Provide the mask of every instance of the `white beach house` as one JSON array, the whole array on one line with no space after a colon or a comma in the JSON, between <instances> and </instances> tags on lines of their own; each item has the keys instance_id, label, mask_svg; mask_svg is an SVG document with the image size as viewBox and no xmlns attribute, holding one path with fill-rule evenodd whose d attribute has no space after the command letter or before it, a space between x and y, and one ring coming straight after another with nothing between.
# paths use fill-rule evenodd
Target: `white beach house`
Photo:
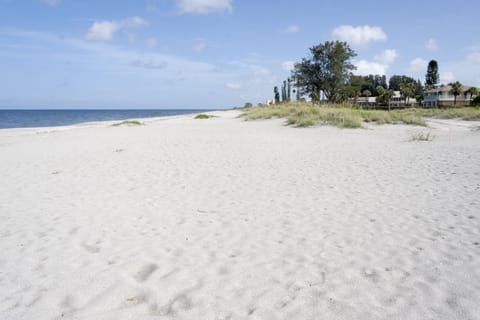
<instances>
[{"instance_id":1,"label":"white beach house","mask_svg":"<svg viewBox=\"0 0 480 320\"><path fill-rule=\"evenodd\" d=\"M427 107L452 106L454 105L455 98L451 90L453 88L449 85L443 86L444 85L425 91L424 96L423 105ZM462 86L461 90L462 92L456 99L456 104L461 106L464 105L470 105L472 100L475 96L471 97L469 90L473 86ZM478 87L477 89L480 91L480 89Z\"/></svg>"}]
</instances>

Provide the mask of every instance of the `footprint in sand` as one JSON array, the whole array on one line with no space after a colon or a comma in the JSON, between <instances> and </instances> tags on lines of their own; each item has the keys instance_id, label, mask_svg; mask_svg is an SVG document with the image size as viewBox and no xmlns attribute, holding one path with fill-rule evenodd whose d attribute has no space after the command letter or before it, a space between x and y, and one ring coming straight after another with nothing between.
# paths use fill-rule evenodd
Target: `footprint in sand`
<instances>
[{"instance_id":1,"label":"footprint in sand","mask_svg":"<svg viewBox=\"0 0 480 320\"><path fill-rule=\"evenodd\" d=\"M88 252L94 254L100 252L100 247L96 245L91 245L84 242L81 243L82 247Z\"/></svg>"},{"instance_id":2,"label":"footprint in sand","mask_svg":"<svg viewBox=\"0 0 480 320\"><path fill-rule=\"evenodd\" d=\"M147 264L141 267L139 271L134 274L133 277L137 282L143 282L147 280L158 268L159 267L155 264L152 263L148 264Z\"/></svg>"}]
</instances>

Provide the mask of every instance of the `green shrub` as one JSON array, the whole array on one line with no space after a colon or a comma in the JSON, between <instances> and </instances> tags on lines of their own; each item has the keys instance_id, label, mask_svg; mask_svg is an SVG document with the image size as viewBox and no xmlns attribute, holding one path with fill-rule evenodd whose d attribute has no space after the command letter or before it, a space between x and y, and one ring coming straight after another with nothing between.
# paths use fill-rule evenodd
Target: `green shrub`
<instances>
[{"instance_id":1,"label":"green shrub","mask_svg":"<svg viewBox=\"0 0 480 320\"><path fill-rule=\"evenodd\" d=\"M195 119L208 119L212 117L213 116L206 115L208 114L199 114L195 116Z\"/></svg>"},{"instance_id":2,"label":"green shrub","mask_svg":"<svg viewBox=\"0 0 480 320\"><path fill-rule=\"evenodd\" d=\"M480 106L480 95L477 95L472 101L472 105L476 106Z\"/></svg>"},{"instance_id":3,"label":"green shrub","mask_svg":"<svg viewBox=\"0 0 480 320\"><path fill-rule=\"evenodd\" d=\"M413 133L410 137L410 140L408 141L431 141L435 138L434 137L430 132L415 132L417 133Z\"/></svg>"},{"instance_id":4,"label":"green shrub","mask_svg":"<svg viewBox=\"0 0 480 320\"><path fill-rule=\"evenodd\" d=\"M131 126L136 126L143 125L140 121L134 120L126 120L121 122L115 123L111 126L120 126L124 125Z\"/></svg>"}]
</instances>

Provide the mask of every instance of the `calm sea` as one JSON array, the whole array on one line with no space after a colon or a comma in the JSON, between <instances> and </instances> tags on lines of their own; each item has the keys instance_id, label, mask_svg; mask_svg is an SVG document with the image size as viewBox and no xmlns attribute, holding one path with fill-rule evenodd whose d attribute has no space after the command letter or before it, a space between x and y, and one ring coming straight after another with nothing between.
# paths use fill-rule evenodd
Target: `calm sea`
<instances>
[{"instance_id":1,"label":"calm sea","mask_svg":"<svg viewBox=\"0 0 480 320\"><path fill-rule=\"evenodd\" d=\"M42 127L72 125L86 122L103 121L109 121L131 119L159 117L168 116L188 114L209 111L205 109L194 109L148 110L0 110L0 129L9 128Z\"/></svg>"}]
</instances>

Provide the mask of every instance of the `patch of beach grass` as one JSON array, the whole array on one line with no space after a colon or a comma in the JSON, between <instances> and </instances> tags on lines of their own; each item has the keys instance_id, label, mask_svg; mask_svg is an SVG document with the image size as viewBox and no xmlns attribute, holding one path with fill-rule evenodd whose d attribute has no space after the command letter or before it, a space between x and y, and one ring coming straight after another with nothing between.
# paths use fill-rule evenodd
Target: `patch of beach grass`
<instances>
[{"instance_id":1,"label":"patch of beach grass","mask_svg":"<svg viewBox=\"0 0 480 320\"><path fill-rule=\"evenodd\" d=\"M111 125L115 127L124 125L131 126L137 126L142 125L144 124L139 121L135 120L127 120L116 123L115 123Z\"/></svg>"},{"instance_id":2,"label":"patch of beach grass","mask_svg":"<svg viewBox=\"0 0 480 320\"><path fill-rule=\"evenodd\" d=\"M206 114L199 114L195 116L194 119L207 119L212 118L214 117Z\"/></svg>"},{"instance_id":3,"label":"patch of beach grass","mask_svg":"<svg viewBox=\"0 0 480 320\"><path fill-rule=\"evenodd\" d=\"M434 137L430 132L414 132L416 133L412 133L409 140L410 142L419 141L424 141L426 142L433 141Z\"/></svg>"},{"instance_id":4,"label":"patch of beach grass","mask_svg":"<svg viewBox=\"0 0 480 320\"><path fill-rule=\"evenodd\" d=\"M349 104L327 104L319 106L304 102L291 103L245 109L242 115L246 120L268 119L275 118L286 118L288 125L299 127L305 127L319 125L329 125L344 128L362 128L362 122L370 122L378 124L395 123L402 123L412 125L426 126L426 124L421 115L399 111L394 111L390 112L378 110L364 110L355 108Z\"/></svg>"},{"instance_id":5,"label":"patch of beach grass","mask_svg":"<svg viewBox=\"0 0 480 320\"><path fill-rule=\"evenodd\" d=\"M469 121L475 121L480 120L480 107L453 107L451 108L439 109L435 108L429 109L413 109L409 112L420 114L423 116L428 117L443 119L459 119Z\"/></svg>"}]
</instances>

